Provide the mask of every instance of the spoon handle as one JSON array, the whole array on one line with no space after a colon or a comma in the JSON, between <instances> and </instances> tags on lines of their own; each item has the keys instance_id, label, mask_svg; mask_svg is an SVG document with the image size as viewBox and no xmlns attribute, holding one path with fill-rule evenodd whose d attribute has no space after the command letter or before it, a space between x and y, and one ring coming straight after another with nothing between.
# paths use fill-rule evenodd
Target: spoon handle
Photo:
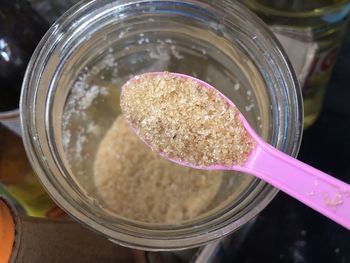
<instances>
[{"instance_id":1,"label":"spoon handle","mask_svg":"<svg viewBox=\"0 0 350 263\"><path fill-rule=\"evenodd\" d=\"M257 144L255 152L245 166L248 169L245 171L251 173L300 201L310 207L336 222L350 230L350 185L339 180L327 174L297 160L281 152L265 143Z\"/></svg>"}]
</instances>

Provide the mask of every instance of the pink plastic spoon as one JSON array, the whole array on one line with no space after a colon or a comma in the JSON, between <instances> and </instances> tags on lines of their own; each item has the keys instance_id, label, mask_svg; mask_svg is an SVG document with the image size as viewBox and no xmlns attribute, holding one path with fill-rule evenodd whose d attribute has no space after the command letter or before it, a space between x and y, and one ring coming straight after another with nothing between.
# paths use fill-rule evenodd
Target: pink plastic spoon
<instances>
[{"instance_id":1,"label":"pink plastic spoon","mask_svg":"<svg viewBox=\"0 0 350 263\"><path fill-rule=\"evenodd\" d=\"M244 172L255 176L279 189L298 200L329 218L350 230L350 185L297 160L283 153L271 146L261 139L251 127L239 111L239 116L244 127L256 143L255 147L246 160L243 165L226 166L222 165L202 166L173 158L163 152L159 152L160 155L178 164L195 168L209 170L232 170ZM144 76L162 76L162 74L171 74L177 78L186 79L190 78L198 83L201 87L213 90L223 98L229 106L237 109L233 102L232 102L212 86L198 79L183 74L163 72L154 72L136 76L127 82L135 81L140 82ZM144 139L143 135L135 124L128 120L133 129L145 143L154 149L150 143ZM123 99L124 88L128 85L124 85L122 89L122 94L121 99Z\"/></svg>"}]
</instances>

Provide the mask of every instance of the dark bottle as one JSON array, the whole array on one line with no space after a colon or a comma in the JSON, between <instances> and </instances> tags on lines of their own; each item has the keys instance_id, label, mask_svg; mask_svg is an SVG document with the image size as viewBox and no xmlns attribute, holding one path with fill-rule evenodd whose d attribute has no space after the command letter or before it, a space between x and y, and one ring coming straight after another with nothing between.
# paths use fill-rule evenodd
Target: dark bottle
<instances>
[{"instance_id":1,"label":"dark bottle","mask_svg":"<svg viewBox=\"0 0 350 263\"><path fill-rule=\"evenodd\" d=\"M50 25L34 11L29 3L24 0L1 0L0 3L0 112L16 109L18 108L20 92L24 74L30 58L36 46Z\"/></svg>"},{"instance_id":2,"label":"dark bottle","mask_svg":"<svg viewBox=\"0 0 350 263\"><path fill-rule=\"evenodd\" d=\"M48 23L38 15L27 1L23 0L0 0L0 186L6 194L12 196L25 210L28 215L39 217L52 217L57 218L65 215L54 203L43 188L32 170L24 150L21 138L11 132L2 125L2 123L19 131L17 124L16 114L11 114L10 110L14 110L18 108L19 97L24 74L28 63L33 52L36 46L48 28Z\"/></svg>"}]
</instances>

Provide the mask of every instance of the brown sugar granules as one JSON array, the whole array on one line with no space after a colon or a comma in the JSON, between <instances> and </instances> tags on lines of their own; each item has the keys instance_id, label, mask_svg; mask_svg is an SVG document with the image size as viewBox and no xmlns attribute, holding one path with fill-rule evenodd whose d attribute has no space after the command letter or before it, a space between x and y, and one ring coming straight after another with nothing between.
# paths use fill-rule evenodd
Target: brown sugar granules
<instances>
[{"instance_id":1,"label":"brown sugar granules","mask_svg":"<svg viewBox=\"0 0 350 263\"><path fill-rule=\"evenodd\" d=\"M160 157L145 145L130 128L123 116L119 116L103 138L99 146L94 164L94 183L96 187L98 197L105 207L119 215L132 219L152 223L177 223L187 219L191 219L206 211L207 207L210 205L219 189L222 181L223 171L204 171L178 165Z\"/></svg>"},{"instance_id":2,"label":"brown sugar granules","mask_svg":"<svg viewBox=\"0 0 350 263\"><path fill-rule=\"evenodd\" d=\"M154 151L160 152L167 157L174 160L181 161L197 166L208 166L221 165L230 166L243 164L250 154L255 145L254 141L246 131L240 118L238 110L232 107L214 90L206 88L196 81L189 78L180 77L167 72L159 74L145 74L134 78L124 85L121 98L121 108L128 122L133 126L140 137L147 142Z\"/></svg>"}]
</instances>

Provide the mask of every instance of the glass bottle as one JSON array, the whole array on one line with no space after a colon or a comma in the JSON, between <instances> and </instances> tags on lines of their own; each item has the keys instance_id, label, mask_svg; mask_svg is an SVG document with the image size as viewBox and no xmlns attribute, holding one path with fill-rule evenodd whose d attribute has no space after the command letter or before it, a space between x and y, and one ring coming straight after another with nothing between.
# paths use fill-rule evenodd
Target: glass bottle
<instances>
[{"instance_id":1,"label":"glass bottle","mask_svg":"<svg viewBox=\"0 0 350 263\"><path fill-rule=\"evenodd\" d=\"M341 44L349 18L350 2L347 0L310 0L306 1L302 0L243 0L246 5L263 19L268 25L276 27L283 31L293 32L295 37L302 41L309 42L311 41L317 44L316 54L311 68L303 88L304 110L304 128L307 128L315 122L320 112L324 95L336 58L337 52Z\"/></svg>"}]
</instances>

